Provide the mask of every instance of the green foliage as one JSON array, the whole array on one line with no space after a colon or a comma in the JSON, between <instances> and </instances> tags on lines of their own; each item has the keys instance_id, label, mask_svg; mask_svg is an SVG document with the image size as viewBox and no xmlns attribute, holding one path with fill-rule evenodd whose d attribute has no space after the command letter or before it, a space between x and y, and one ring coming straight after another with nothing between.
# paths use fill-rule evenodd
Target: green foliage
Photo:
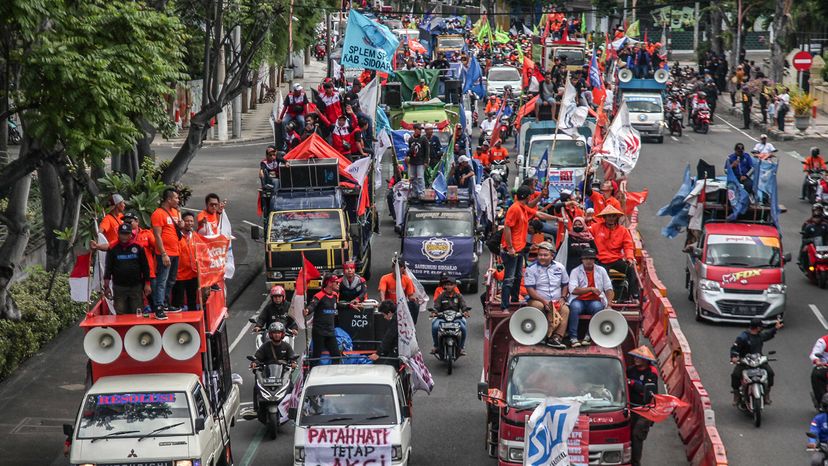
<instances>
[{"instance_id":1,"label":"green foliage","mask_svg":"<svg viewBox=\"0 0 828 466\"><path fill-rule=\"evenodd\" d=\"M32 267L27 277L11 287L10 292L21 312L21 321L0 320L0 381L8 376L24 361L36 353L42 345L51 340L62 330L72 325L85 314L86 304L71 301L69 291L68 278L67 274L56 274L52 290L51 298L47 301L45 296L52 274L41 267Z\"/></svg>"}]
</instances>

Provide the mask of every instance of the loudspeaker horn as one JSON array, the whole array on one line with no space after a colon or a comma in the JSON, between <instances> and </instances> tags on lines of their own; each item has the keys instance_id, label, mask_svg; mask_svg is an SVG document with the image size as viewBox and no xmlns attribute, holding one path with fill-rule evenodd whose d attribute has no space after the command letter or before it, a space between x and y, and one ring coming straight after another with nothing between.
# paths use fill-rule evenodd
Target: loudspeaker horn
<instances>
[{"instance_id":1,"label":"loudspeaker horn","mask_svg":"<svg viewBox=\"0 0 828 466\"><path fill-rule=\"evenodd\" d=\"M662 69L658 69L654 74L654 77L655 81L662 84L667 82L669 78L669 74L666 70Z\"/></svg>"},{"instance_id":2,"label":"loudspeaker horn","mask_svg":"<svg viewBox=\"0 0 828 466\"><path fill-rule=\"evenodd\" d=\"M199 332L194 326L184 323L176 323L168 327L164 332L162 340L163 348L167 355L173 359L182 361L190 359L198 353L201 344Z\"/></svg>"},{"instance_id":3,"label":"loudspeaker horn","mask_svg":"<svg viewBox=\"0 0 828 466\"><path fill-rule=\"evenodd\" d=\"M623 69L618 72L618 77L619 81L625 83L631 81L633 78L633 74L631 70L627 69Z\"/></svg>"},{"instance_id":4,"label":"loudspeaker horn","mask_svg":"<svg viewBox=\"0 0 828 466\"><path fill-rule=\"evenodd\" d=\"M93 362L101 364L108 364L114 362L121 354L123 347L123 341L117 331L109 327L95 327L86 333L83 343L85 353Z\"/></svg>"},{"instance_id":5,"label":"loudspeaker horn","mask_svg":"<svg viewBox=\"0 0 828 466\"><path fill-rule=\"evenodd\" d=\"M543 339L547 332L548 324L545 316L543 312L533 307L526 306L519 309L512 315L509 324L509 332L514 340L523 345L531 346L537 344Z\"/></svg>"},{"instance_id":6,"label":"loudspeaker horn","mask_svg":"<svg viewBox=\"0 0 828 466\"><path fill-rule=\"evenodd\" d=\"M158 329L149 325L138 325L129 329L125 335L124 340L124 347L129 356L137 361L144 362L150 361L158 356L162 349L162 337Z\"/></svg>"},{"instance_id":7,"label":"loudspeaker horn","mask_svg":"<svg viewBox=\"0 0 828 466\"><path fill-rule=\"evenodd\" d=\"M607 348L613 348L619 345L626 339L628 331L628 325L623 315L615 310L610 309L606 309L597 313L591 318L589 326L589 334L594 342L598 345Z\"/></svg>"}]
</instances>

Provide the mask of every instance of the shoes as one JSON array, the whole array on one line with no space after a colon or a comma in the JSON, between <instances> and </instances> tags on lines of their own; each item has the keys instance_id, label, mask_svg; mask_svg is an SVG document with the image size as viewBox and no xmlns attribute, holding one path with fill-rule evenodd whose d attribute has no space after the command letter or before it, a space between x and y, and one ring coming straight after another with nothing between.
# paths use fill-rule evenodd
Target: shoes
<instances>
[{"instance_id":1,"label":"shoes","mask_svg":"<svg viewBox=\"0 0 828 466\"><path fill-rule=\"evenodd\" d=\"M432 354L437 354L438 352L438 348L434 347L430 352Z\"/></svg>"},{"instance_id":2,"label":"shoes","mask_svg":"<svg viewBox=\"0 0 828 466\"><path fill-rule=\"evenodd\" d=\"M142 312L142 316L145 318L149 318L150 316L150 310L149 306L147 306L143 308Z\"/></svg>"},{"instance_id":3,"label":"shoes","mask_svg":"<svg viewBox=\"0 0 828 466\"><path fill-rule=\"evenodd\" d=\"M576 348L580 346L581 346L581 344L576 337L568 337L566 341L567 344L572 348Z\"/></svg>"},{"instance_id":4,"label":"shoes","mask_svg":"<svg viewBox=\"0 0 828 466\"><path fill-rule=\"evenodd\" d=\"M168 305L164 307L164 310L169 313L177 313L182 311L182 308Z\"/></svg>"},{"instance_id":5,"label":"shoes","mask_svg":"<svg viewBox=\"0 0 828 466\"><path fill-rule=\"evenodd\" d=\"M460 349L459 355L461 356L465 356L467 354L465 350L466 349Z\"/></svg>"},{"instance_id":6,"label":"shoes","mask_svg":"<svg viewBox=\"0 0 828 466\"><path fill-rule=\"evenodd\" d=\"M590 346L592 343L591 337L588 335L587 335L580 341L580 345L583 346Z\"/></svg>"},{"instance_id":7,"label":"shoes","mask_svg":"<svg viewBox=\"0 0 828 466\"><path fill-rule=\"evenodd\" d=\"M168 318L166 314L163 309L162 311L160 308L155 311L155 318L158 320L167 320Z\"/></svg>"},{"instance_id":8,"label":"shoes","mask_svg":"<svg viewBox=\"0 0 828 466\"><path fill-rule=\"evenodd\" d=\"M552 335L551 339L547 340L546 345L552 348L557 349L566 349L566 345L563 344L561 337L557 335Z\"/></svg>"}]
</instances>

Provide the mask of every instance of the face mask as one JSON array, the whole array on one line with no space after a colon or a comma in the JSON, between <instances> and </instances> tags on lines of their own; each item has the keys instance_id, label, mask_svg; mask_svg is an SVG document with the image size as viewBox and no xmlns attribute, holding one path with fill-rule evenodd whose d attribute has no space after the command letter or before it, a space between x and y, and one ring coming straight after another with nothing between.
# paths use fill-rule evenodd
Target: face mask
<instances>
[{"instance_id":1,"label":"face mask","mask_svg":"<svg viewBox=\"0 0 828 466\"><path fill-rule=\"evenodd\" d=\"M574 226L573 229L574 232L578 232L579 233L584 231L584 227L580 226Z\"/></svg>"}]
</instances>

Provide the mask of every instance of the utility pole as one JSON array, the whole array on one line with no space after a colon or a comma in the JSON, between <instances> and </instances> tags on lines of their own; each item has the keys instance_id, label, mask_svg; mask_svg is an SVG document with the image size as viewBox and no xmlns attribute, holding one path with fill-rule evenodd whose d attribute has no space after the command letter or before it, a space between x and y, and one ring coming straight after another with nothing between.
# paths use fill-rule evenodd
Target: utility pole
<instances>
[{"instance_id":1,"label":"utility pole","mask_svg":"<svg viewBox=\"0 0 828 466\"><path fill-rule=\"evenodd\" d=\"M242 134L242 96L240 94L234 98L232 104L233 119L232 130L232 137L235 139L241 138ZM240 25L235 25L233 32L233 48L234 54L233 61L237 63L240 61L241 46L240 42L241 38L241 30ZM258 73L258 70L253 71Z\"/></svg>"},{"instance_id":2,"label":"utility pole","mask_svg":"<svg viewBox=\"0 0 828 466\"><path fill-rule=\"evenodd\" d=\"M700 6L697 0L694 5L694 18L693 25L694 23L693 45L693 49L696 50L698 49L699 39L699 10Z\"/></svg>"},{"instance_id":3,"label":"utility pole","mask_svg":"<svg viewBox=\"0 0 828 466\"><path fill-rule=\"evenodd\" d=\"M325 16L326 25L325 30L325 47L326 75L328 78L332 77L332 59L330 58L331 52L331 36L330 32L332 27L331 15L330 12L326 11Z\"/></svg>"},{"instance_id":4,"label":"utility pole","mask_svg":"<svg viewBox=\"0 0 828 466\"><path fill-rule=\"evenodd\" d=\"M224 47L219 47L217 56L216 77L216 84L217 90L215 95L218 96L221 92L225 78L226 73L225 66L225 60ZM220 141L228 141L228 128L227 113L224 108L216 115L217 139ZM216 36L220 41L223 34L223 29L220 24L217 27L218 32Z\"/></svg>"}]
</instances>

